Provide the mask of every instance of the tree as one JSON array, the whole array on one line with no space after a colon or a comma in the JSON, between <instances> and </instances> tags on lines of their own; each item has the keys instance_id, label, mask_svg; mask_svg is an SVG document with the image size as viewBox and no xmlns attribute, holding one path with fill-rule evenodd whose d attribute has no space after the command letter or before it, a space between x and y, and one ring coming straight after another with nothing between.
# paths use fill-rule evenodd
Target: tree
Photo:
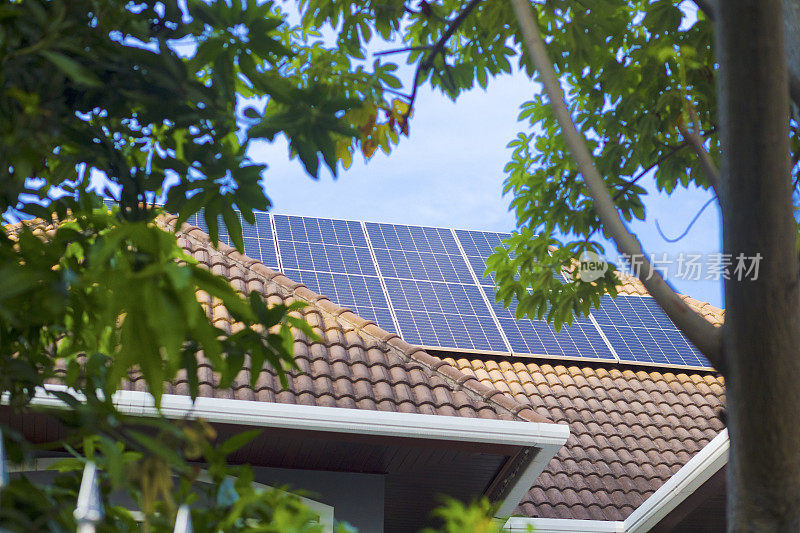
<instances>
[{"instance_id":1,"label":"tree","mask_svg":"<svg viewBox=\"0 0 800 533\"><path fill-rule=\"evenodd\" d=\"M182 221L203 206L213 239L221 216L240 250L242 245L234 206L248 219L269 205L258 183L264 167L247 160L248 140L283 135L312 177L322 164L334 172L358 151L369 158L379 146L387 152L408 129L419 85L427 83L451 97L511 70L511 59L546 91L523 105L521 117L531 125L513 142L506 183L520 227L491 261L502 300L518 299L521 313L550 319L558 326L590 311L605 291L614 294L618 278L613 268L601 280L556 282L553 273L570 268L584 250L601 251L597 235L609 236L623 254L643 253L623 221L645 217L640 180L651 178L669 192L682 185L715 189L723 215L724 253L763 256L758 280L726 280L727 324L717 331L692 312L645 260L639 273L645 285L675 323L727 378L731 443L729 520L733 530L796 530L800 519L800 429L790 422L800 414L800 307L792 180L797 175L797 108L789 109L790 88L797 104L799 31L796 0L701 0L697 17L686 16L677 0L525 2L364 0L357 2L302 1L300 24L294 25L272 4L188 1L185 10L157 2L8 0L0 9L0 132L0 211L63 220L46 244L24 227L0 241L0 348L3 354L0 385L18 408L26 405L35 389L54 374L56 360L67 365L66 380L92 400L73 409L98 409L130 368L140 368L157 399L162 381L191 366L201 350L227 379L237 372L246 353L274 366L291 363L283 333L264 337L256 324L302 327L283 309L268 309L256 295L245 299L205 271L173 261L182 256L171 233L153 223L160 210L152 204L160 194ZM243 335L224 336L203 318L193 293L200 288L220 298L245 326ZM135 287L154 301L170 305L183 320L175 331L162 325L169 317L137 312L142 301L112 298L112 291ZM373 39L402 39L402 50L383 50L371 66L365 65L365 46ZM406 93L393 73L400 53L417 69ZM111 216L98 207L102 190L117 196L120 210ZM116 435L110 439L145 455L153 451L134 439ZM89 427L83 447L97 435L110 435L108 428ZM319 31L333 32L336 44L324 46Z\"/></svg>"},{"instance_id":2,"label":"tree","mask_svg":"<svg viewBox=\"0 0 800 533\"><path fill-rule=\"evenodd\" d=\"M159 219L158 198L182 221L203 207L212 238L216 241L220 216L241 252L244 244L234 207L251 223L254 209L267 209L270 205L259 184L265 166L249 160L245 152L250 139L283 135L313 177L322 163L335 172L337 162L358 148L370 155L379 145L387 149L405 123L404 107L384 98L383 86L398 85L388 66L352 68L347 54L312 43L315 33L291 24L273 4L254 2L131 2L119 0L9 0L0 4L0 210L7 221L26 220L0 232L0 391L15 410L25 412L36 392L49 380L58 379L76 392L54 392L70 409L52 413L73 429L67 441L51 445L72 450L76 460L62 463L55 484L40 487L18 478L2 489L2 527L15 531L74 530L74 505L83 464L91 460L100 468L102 491L127 491L143 512L146 531L170 530L179 504L205 496L215 504L194 512L197 526L220 523L229 531L258 526L275 531L315 531L309 513L294 499L250 488L248 469L227 466L224 457L248 441L249 433L215 444L212 429L201 423L171 424L162 419L135 422L117 412L111 397L131 370L141 372L157 404L165 382L185 370L193 397L198 394L197 361L208 361L226 387L249 357L254 369L271 364L285 381L284 368L292 365L293 329L314 333L285 306L268 307L259 294L239 295L228 282L198 267L178 246L173 228ZM212 323L195 295L198 290L221 302L242 328L230 335ZM106 531L133 530L131 515L126 510L107 505ZM10 458L20 461L33 450L21 436L6 428L4 434ZM198 489L197 472L189 460L207 462L211 485ZM119 200L112 213L101 202L104 193ZM241 98L256 99L256 104L239 105ZM387 121L375 121L379 110Z\"/></svg>"},{"instance_id":3,"label":"tree","mask_svg":"<svg viewBox=\"0 0 800 533\"><path fill-rule=\"evenodd\" d=\"M500 300L518 299L520 314L552 320L558 326L598 305L603 292L614 294L618 279L615 269L591 283L576 277L564 285L552 273L570 270L584 251L602 251L596 235L610 237L622 254L638 257L640 278L667 315L726 378L731 451L728 506L730 530L795 531L800 525L800 430L792 423L800 414L800 296L798 290L797 224L793 215L793 198L798 180L800 79L798 5L797 1L698 1L701 11L689 17L688 3L668 0L613 2L479 2L422 2L415 8L404 6L406 24L400 27L383 2L351 4L307 0L306 23L328 23L339 28L340 48L353 50L352 36L365 24L384 29L398 27L417 70L408 99L413 110L417 84L427 81L453 98L476 83L485 86L489 77L510 70L509 59L517 55L521 68L545 90L523 106L520 117L531 125L511 143L512 159L507 166L506 192L511 192L519 228L490 260L488 269L495 270ZM645 217L640 179L652 176L667 193L682 185L714 189L723 218L723 252L733 258L761 256L762 269L757 279L726 279L726 323L717 330L690 309L648 261L637 238L628 231L623 221Z\"/></svg>"}]
</instances>

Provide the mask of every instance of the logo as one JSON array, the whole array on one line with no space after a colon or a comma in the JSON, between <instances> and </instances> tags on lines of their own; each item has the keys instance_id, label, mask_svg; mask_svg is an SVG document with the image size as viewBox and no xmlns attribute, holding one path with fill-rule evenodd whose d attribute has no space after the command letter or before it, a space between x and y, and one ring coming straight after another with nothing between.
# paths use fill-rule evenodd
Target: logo
<instances>
[{"instance_id":1,"label":"logo","mask_svg":"<svg viewBox=\"0 0 800 533\"><path fill-rule=\"evenodd\" d=\"M594 252L590 251L587 251L582 254L579 265L578 272L578 278L585 282L592 282L602 278L608 269L608 264L604 261Z\"/></svg>"}]
</instances>

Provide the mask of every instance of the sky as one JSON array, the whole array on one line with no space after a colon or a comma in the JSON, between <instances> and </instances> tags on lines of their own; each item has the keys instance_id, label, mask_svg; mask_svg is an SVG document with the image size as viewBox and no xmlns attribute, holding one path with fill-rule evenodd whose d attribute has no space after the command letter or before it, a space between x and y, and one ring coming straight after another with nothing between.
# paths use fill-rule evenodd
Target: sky
<instances>
[{"instance_id":1,"label":"sky","mask_svg":"<svg viewBox=\"0 0 800 533\"><path fill-rule=\"evenodd\" d=\"M511 232L516 226L515 216L508 209L511 198L502 194L504 177L503 168L512 153L505 146L528 125L517 122L520 104L530 99L537 87L522 75L514 74L494 79L486 90L478 88L464 94L454 103L440 93L421 88L410 125L410 137L402 139L389 156L380 151L366 164L360 156L354 158L350 169L340 172L337 180L324 171L316 182L305 173L298 159L289 160L287 143L282 138L273 143L253 143L249 156L269 166L264 175L264 187L273 204L273 213L503 232ZM676 243L668 243L656 230L656 220L667 238L675 238L684 232L691 221L711 196L706 191L678 189L672 196L657 192L651 179L642 184L650 192L646 198L647 221L630 224L630 228L639 236L646 252L674 262L666 265L668 277L679 292L722 308L722 282L718 280L692 280L675 277L679 255L710 254L721 251L719 210L714 202L701 214L686 236ZM616 263L618 255L613 245L607 244L605 256Z\"/></svg>"}]
</instances>

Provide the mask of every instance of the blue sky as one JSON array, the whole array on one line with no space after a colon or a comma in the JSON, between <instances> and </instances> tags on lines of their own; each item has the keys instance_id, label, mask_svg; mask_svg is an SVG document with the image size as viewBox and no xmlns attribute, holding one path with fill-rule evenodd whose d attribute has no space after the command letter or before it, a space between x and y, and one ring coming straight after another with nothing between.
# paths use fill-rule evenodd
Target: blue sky
<instances>
[{"instance_id":1,"label":"blue sky","mask_svg":"<svg viewBox=\"0 0 800 533\"><path fill-rule=\"evenodd\" d=\"M367 164L358 156L349 170L340 173L336 180L324 172L318 182L307 176L298 160L289 160L287 146L283 138L273 143L256 143L251 150L250 157L270 165L264 175L265 190L272 200L275 213L507 232L515 228L515 217L507 210L511 198L502 196L503 168L511 155L506 145L525 125L517 122L519 105L530 98L537 87L521 74L494 79L486 91L479 88L464 94L454 103L439 93L421 88L411 123L410 138L402 138L400 144L388 156L379 151ZM646 200L648 220L632 224L631 228L639 235L647 252L674 258L681 253L714 253L720 250L719 212L714 204L704 211L685 238L674 244L666 242L655 229L656 219L667 238L681 235L710 195L702 190L679 190L671 196L657 193L652 180L643 184L650 192ZM721 282L713 280L691 281L673 277L672 281L680 292L722 307ZM606 249L609 258L616 261L617 251L610 244Z\"/></svg>"}]
</instances>

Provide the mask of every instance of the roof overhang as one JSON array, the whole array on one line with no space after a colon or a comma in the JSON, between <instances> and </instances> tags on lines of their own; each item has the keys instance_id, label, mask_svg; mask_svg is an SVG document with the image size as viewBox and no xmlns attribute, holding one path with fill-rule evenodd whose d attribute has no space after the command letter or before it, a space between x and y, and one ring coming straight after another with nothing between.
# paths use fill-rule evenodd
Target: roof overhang
<instances>
[{"instance_id":1,"label":"roof overhang","mask_svg":"<svg viewBox=\"0 0 800 533\"><path fill-rule=\"evenodd\" d=\"M646 500L624 521L599 521L568 519L524 518L516 517L508 520L505 527L510 531L526 531L529 525L538 533L566 533L573 532L596 533L643 533L662 530L669 531L667 524L679 521L689 510L681 508L697 491L718 479L728 460L730 446L727 429L724 429Z\"/></svg>"},{"instance_id":2,"label":"roof overhang","mask_svg":"<svg viewBox=\"0 0 800 533\"><path fill-rule=\"evenodd\" d=\"M163 395L160 413L171 419L203 419L214 424L222 437L247 429L264 428L263 434L230 457L232 461L262 466L385 474L386 478L386 501L392 500L393 511L386 513L387 531L417 529L417 524L402 520L417 520L422 526L439 493L463 499L484 495L495 501L502 501L498 516L508 516L569 436L568 426L560 424L473 418L273 403L202 397L195 400L183 395ZM158 414L151 394L138 391L118 391L112 399L122 413L140 417L152 417ZM10 421L35 441L46 435L51 440L65 431L50 417L35 414ZM49 391L71 391L65 387L49 385L35 394L31 405L63 409L64 403ZM399 521L393 527L391 514Z\"/></svg>"}]
</instances>

